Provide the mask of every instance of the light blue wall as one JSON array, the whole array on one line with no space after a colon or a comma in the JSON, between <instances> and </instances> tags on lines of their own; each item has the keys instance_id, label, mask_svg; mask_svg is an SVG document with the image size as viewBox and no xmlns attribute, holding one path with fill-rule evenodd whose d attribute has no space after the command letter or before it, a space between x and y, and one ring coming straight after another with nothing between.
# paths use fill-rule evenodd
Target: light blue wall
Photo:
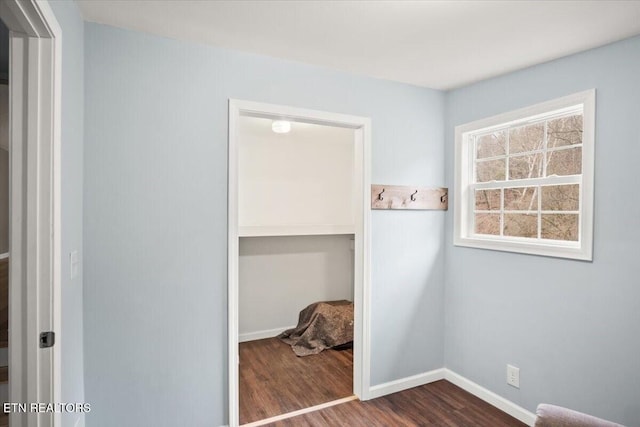
<instances>
[{"instance_id":1,"label":"light blue wall","mask_svg":"<svg viewBox=\"0 0 640 427\"><path fill-rule=\"evenodd\" d=\"M50 4L62 29L62 145L61 150L62 174L61 178L62 192L61 206L62 210L62 326L63 332L60 338L62 357L62 402L84 402L83 324L83 286L82 263L83 235L83 156L84 102L84 23L75 2L67 1L52 1ZM79 274L74 280L70 279L69 253L73 250L77 250L80 257ZM63 426L75 427L76 420L81 414L63 414Z\"/></svg>"},{"instance_id":2,"label":"light blue wall","mask_svg":"<svg viewBox=\"0 0 640 427\"><path fill-rule=\"evenodd\" d=\"M453 186L454 126L591 88L597 89L594 262L583 262L456 247L452 246L452 211L447 212L446 233L446 297L445 361L448 368L533 411L541 401L567 406L633 426L640 425L640 298L638 250L640 239L640 199L634 185L638 182L637 162L640 157L640 37L627 40L466 87L447 94L446 165L448 186ZM506 385L506 366L508 362L521 368L520 391Z\"/></svg>"},{"instance_id":3,"label":"light blue wall","mask_svg":"<svg viewBox=\"0 0 640 427\"><path fill-rule=\"evenodd\" d=\"M226 267L227 101L230 97L372 117L373 127L373 181L377 183L441 185L444 179L444 95L439 92L270 58L176 41L89 23L85 24L85 166L84 207L85 279L84 310L87 401L93 405L86 424L90 426L215 426L227 423ZM372 384L378 384L435 369L443 366L443 212L372 212L372 262Z\"/></svg>"}]
</instances>

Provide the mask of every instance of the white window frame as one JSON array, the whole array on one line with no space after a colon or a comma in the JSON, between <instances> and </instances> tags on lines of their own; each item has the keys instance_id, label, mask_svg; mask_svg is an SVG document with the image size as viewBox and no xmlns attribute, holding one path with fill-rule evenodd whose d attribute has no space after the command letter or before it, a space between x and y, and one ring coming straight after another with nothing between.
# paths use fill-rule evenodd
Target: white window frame
<instances>
[{"instance_id":1,"label":"white window frame","mask_svg":"<svg viewBox=\"0 0 640 427\"><path fill-rule=\"evenodd\" d=\"M594 162L595 130L595 89L589 90L458 126L455 129L455 145L454 222L454 245L459 246L538 255L592 261L593 256ZM474 183L474 136L521 124L528 124L582 108L583 120L582 151L582 174L565 177L533 178L504 183L498 180L499 186L495 181L484 183ZM475 234L473 225L475 201L474 190L485 188L536 186L553 184L554 180L559 184L576 183L580 185L579 228L578 241L565 241Z\"/></svg>"}]
</instances>

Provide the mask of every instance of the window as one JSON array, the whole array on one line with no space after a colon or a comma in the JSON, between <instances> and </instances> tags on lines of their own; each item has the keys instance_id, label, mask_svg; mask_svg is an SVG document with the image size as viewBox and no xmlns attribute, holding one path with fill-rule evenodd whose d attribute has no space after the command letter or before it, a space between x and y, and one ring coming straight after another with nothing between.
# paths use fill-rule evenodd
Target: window
<instances>
[{"instance_id":1,"label":"window","mask_svg":"<svg viewBox=\"0 0 640 427\"><path fill-rule=\"evenodd\" d=\"M586 260L592 260L594 127L595 119L595 89L501 115L456 127L456 180L454 194L454 245Z\"/></svg>"}]
</instances>

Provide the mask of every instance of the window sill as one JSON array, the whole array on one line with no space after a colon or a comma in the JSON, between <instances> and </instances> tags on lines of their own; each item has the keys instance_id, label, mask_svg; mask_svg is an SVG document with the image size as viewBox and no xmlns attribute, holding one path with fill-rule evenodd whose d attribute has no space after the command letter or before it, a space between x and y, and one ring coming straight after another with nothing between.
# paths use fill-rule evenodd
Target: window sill
<instances>
[{"instance_id":1,"label":"window sill","mask_svg":"<svg viewBox=\"0 0 640 427\"><path fill-rule=\"evenodd\" d=\"M456 237L454 240L454 246L493 250L497 251L536 255L550 257L588 261L592 261L592 252L591 248L581 247L576 243L575 245L555 244L551 242L540 243L513 239L512 241L502 240L496 240L488 238L468 237Z\"/></svg>"}]
</instances>

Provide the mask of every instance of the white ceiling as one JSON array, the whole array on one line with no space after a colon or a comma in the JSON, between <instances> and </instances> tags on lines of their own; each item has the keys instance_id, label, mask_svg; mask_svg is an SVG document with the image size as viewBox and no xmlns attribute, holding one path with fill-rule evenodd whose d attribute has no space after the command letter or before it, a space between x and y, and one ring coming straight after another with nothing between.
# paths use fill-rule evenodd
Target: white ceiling
<instances>
[{"instance_id":1,"label":"white ceiling","mask_svg":"<svg viewBox=\"0 0 640 427\"><path fill-rule=\"evenodd\" d=\"M86 20L178 39L198 42L318 65L365 75L439 89L449 89L622 39L640 33L640 1L343 1L284 1L98 0L78 0L79 6Z\"/></svg>"}]
</instances>

